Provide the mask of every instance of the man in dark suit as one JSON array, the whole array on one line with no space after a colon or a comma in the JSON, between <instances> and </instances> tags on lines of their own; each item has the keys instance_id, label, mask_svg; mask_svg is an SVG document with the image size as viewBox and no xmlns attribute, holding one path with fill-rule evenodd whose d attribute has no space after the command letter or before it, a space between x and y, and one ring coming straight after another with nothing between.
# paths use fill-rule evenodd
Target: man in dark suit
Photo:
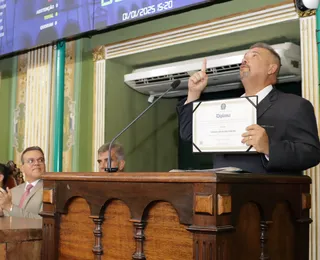
<instances>
[{"instance_id":1,"label":"man in dark suit","mask_svg":"<svg viewBox=\"0 0 320 260\"><path fill-rule=\"evenodd\" d=\"M242 136L242 142L249 146L253 146L258 153L250 154L239 153L237 154L214 154L214 168L226 167L230 166L240 168L247 172L258 173L277 173L295 175L300 175L303 171L320 163L320 145L314 109L311 103L307 100L296 95L283 93L275 89L272 85L276 83L278 73L280 69L281 63L280 57L271 46L263 43L257 43L251 47L244 57L240 69L240 77L245 90L245 96L258 95L257 120L257 125L252 125L247 127L246 132ZM187 140L192 140L192 103L200 98L201 93L207 85L208 77L206 74L206 60L204 60L202 69L191 76L188 83L188 97L179 104L177 108L179 117L180 133L182 139Z\"/></svg>"}]
</instances>

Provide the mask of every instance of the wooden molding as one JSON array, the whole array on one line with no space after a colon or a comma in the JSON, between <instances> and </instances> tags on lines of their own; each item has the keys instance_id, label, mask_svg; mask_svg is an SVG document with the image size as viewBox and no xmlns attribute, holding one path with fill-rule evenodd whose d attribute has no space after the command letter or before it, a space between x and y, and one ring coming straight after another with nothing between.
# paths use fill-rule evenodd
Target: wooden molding
<instances>
[{"instance_id":1,"label":"wooden molding","mask_svg":"<svg viewBox=\"0 0 320 260\"><path fill-rule=\"evenodd\" d=\"M294 3L286 1L279 4L266 6L261 8L218 18L194 24L172 29L127 40L105 45L105 59L109 59L129 55L148 51L198 40L220 36L273 24L295 20L299 19Z\"/></svg>"},{"instance_id":2,"label":"wooden molding","mask_svg":"<svg viewBox=\"0 0 320 260\"><path fill-rule=\"evenodd\" d=\"M100 46L96 48L95 48L93 52L93 61L95 62L100 60L104 60L105 58L105 51L104 46Z\"/></svg>"},{"instance_id":3,"label":"wooden molding","mask_svg":"<svg viewBox=\"0 0 320 260\"><path fill-rule=\"evenodd\" d=\"M316 10L312 9L311 10L303 11L297 9L297 14L298 12L299 17L307 17L316 15Z\"/></svg>"},{"instance_id":4,"label":"wooden molding","mask_svg":"<svg viewBox=\"0 0 320 260\"><path fill-rule=\"evenodd\" d=\"M224 195L218 194L218 215L226 214L227 213L231 213L231 204L232 200L231 199L231 195Z\"/></svg>"},{"instance_id":5,"label":"wooden molding","mask_svg":"<svg viewBox=\"0 0 320 260\"><path fill-rule=\"evenodd\" d=\"M203 232L216 233L220 233L234 231L235 229L235 227L231 225L217 226L206 226L192 225L188 227L187 230L191 232Z\"/></svg>"},{"instance_id":6,"label":"wooden molding","mask_svg":"<svg viewBox=\"0 0 320 260\"><path fill-rule=\"evenodd\" d=\"M209 172L117 172L113 173L87 172L52 172L54 173L47 172L42 175L43 180L75 181L98 182L115 182L124 181L128 182L171 183L213 183L229 182L232 183L270 183L270 176L266 175L257 175L253 177L249 175L245 176L234 174L224 174ZM272 181L277 184L286 183L305 183L310 184L311 180L309 177L305 176L301 178L301 176L293 176L289 178L286 176L277 176Z\"/></svg>"},{"instance_id":7,"label":"wooden molding","mask_svg":"<svg viewBox=\"0 0 320 260\"><path fill-rule=\"evenodd\" d=\"M211 215L213 215L213 198L212 194L208 195L196 195L195 200L195 212L198 213L207 213Z\"/></svg>"},{"instance_id":8,"label":"wooden molding","mask_svg":"<svg viewBox=\"0 0 320 260\"><path fill-rule=\"evenodd\" d=\"M43 192L43 202L46 203L53 204L53 189L44 189Z\"/></svg>"}]
</instances>

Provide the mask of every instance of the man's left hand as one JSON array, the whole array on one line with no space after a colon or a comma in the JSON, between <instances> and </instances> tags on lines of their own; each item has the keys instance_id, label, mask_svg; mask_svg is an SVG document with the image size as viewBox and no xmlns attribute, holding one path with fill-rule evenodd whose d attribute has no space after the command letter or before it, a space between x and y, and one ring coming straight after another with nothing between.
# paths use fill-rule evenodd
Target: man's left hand
<instances>
[{"instance_id":1,"label":"man's left hand","mask_svg":"<svg viewBox=\"0 0 320 260\"><path fill-rule=\"evenodd\" d=\"M242 138L242 143L246 143L247 146L253 146L256 150L257 152L262 153L268 156L269 156L269 139L267 134L264 128L256 124L249 126L246 129L247 133L246 131L243 135L242 133L243 140Z\"/></svg>"},{"instance_id":2,"label":"man's left hand","mask_svg":"<svg viewBox=\"0 0 320 260\"><path fill-rule=\"evenodd\" d=\"M8 187L6 192L4 189L0 188L0 207L5 210L10 211L10 209L12 206L12 196L11 191Z\"/></svg>"}]
</instances>

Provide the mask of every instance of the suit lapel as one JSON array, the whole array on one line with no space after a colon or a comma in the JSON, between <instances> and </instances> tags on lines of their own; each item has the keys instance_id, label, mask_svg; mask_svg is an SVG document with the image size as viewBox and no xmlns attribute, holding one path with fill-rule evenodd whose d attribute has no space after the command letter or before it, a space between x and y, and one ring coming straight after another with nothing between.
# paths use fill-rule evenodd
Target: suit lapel
<instances>
[{"instance_id":1,"label":"suit lapel","mask_svg":"<svg viewBox=\"0 0 320 260\"><path fill-rule=\"evenodd\" d=\"M23 207L25 207L29 201L37 191L43 187L42 180L39 180L35 187L32 190L27 198L25 199Z\"/></svg>"},{"instance_id":2,"label":"suit lapel","mask_svg":"<svg viewBox=\"0 0 320 260\"><path fill-rule=\"evenodd\" d=\"M13 204L18 205L19 205L21 199L25 191L25 189L26 183L22 184L24 185L20 185L16 187L16 191L14 196L13 194Z\"/></svg>"},{"instance_id":3,"label":"suit lapel","mask_svg":"<svg viewBox=\"0 0 320 260\"><path fill-rule=\"evenodd\" d=\"M278 92L274 87L271 92L258 104L257 109L257 118L260 118L274 103L278 98Z\"/></svg>"}]
</instances>

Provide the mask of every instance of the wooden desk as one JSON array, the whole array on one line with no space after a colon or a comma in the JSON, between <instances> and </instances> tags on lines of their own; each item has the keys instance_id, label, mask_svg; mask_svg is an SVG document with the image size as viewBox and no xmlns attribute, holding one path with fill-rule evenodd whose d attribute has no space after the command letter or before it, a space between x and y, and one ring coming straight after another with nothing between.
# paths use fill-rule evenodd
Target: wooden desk
<instances>
[{"instance_id":1,"label":"wooden desk","mask_svg":"<svg viewBox=\"0 0 320 260\"><path fill-rule=\"evenodd\" d=\"M221 174L209 172L149 173L47 173L43 175L44 185L43 202L43 260L66 259L93 260L235 260L307 260L309 251L309 211L311 204L310 187L311 179L306 176L275 176L252 174Z\"/></svg>"},{"instance_id":2,"label":"wooden desk","mask_svg":"<svg viewBox=\"0 0 320 260\"><path fill-rule=\"evenodd\" d=\"M42 230L42 220L13 217L0 217L0 260L36 260L41 259Z\"/></svg>"}]
</instances>

